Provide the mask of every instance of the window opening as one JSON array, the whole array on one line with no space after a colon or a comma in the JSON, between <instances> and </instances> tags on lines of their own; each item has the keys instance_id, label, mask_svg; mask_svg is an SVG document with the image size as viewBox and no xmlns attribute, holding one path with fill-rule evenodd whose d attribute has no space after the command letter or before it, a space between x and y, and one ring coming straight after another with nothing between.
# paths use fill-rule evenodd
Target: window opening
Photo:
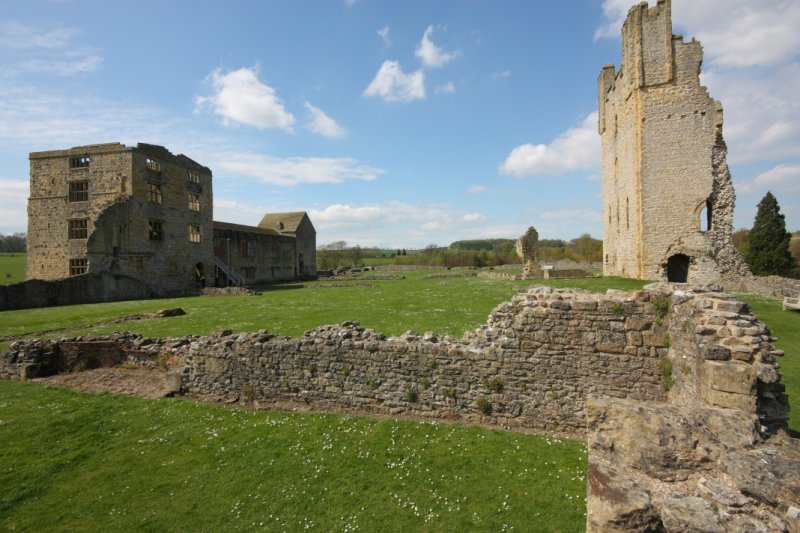
<instances>
[{"instance_id":1,"label":"window opening","mask_svg":"<svg viewBox=\"0 0 800 533\"><path fill-rule=\"evenodd\" d=\"M78 157L71 157L69 161L70 168L88 168L90 164L91 158L88 156L82 156Z\"/></svg>"},{"instance_id":2,"label":"window opening","mask_svg":"<svg viewBox=\"0 0 800 533\"><path fill-rule=\"evenodd\" d=\"M151 170L157 172L161 171L161 166L159 161L153 159L147 158L146 161L146 167Z\"/></svg>"},{"instance_id":3,"label":"window opening","mask_svg":"<svg viewBox=\"0 0 800 533\"><path fill-rule=\"evenodd\" d=\"M162 204L162 197L161 188L159 184L152 183L148 183L148 199L151 203Z\"/></svg>"},{"instance_id":4,"label":"window opening","mask_svg":"<svg viewBox=\"0 0 800 533\"><path fill-rule=\"evenodd\" d=\"M68 239L86 239L88 236L88 228L87 219L73 219L68 221Z\"/></svg>"},{"instance_id":5,"label":"window opening","mask_svg":"<svg viewBox=\"0 0 800 533\"><path fill-rule=\"evenodd\" d=\"M201 229L199 225L192 224L188 226L189 234L189 241L195 243L201 243Z\"/></svg>"},{"instance_id":6,"label":"window opening","mask_svg":"<svg viewBox=\"0 0 800 533\"><path fill-rule=\"evenodd\" d=\"M69 182L68 202L75 202L88 201L89 193L89 184L88 180L77 181Z\"/></svg>"},{"instance_id":7,"label":"window opening","mask_svg":"<svg viewBox=\"0 0 800 533\"><path fill-rule=\"evenodd\" d=\"M85 274L88 270L88 260L84 258L78 259L69 259L69 275L73 276Z\"/></svg>"},{"instance_id":8,"label":"window opening","mask_svg":"<svg viewBox=\"0 0 800 533\"><path fill-rule=\"evenodd\" d=\"M193 193L189 193L188 205L189 209L196 212L200 212L200 198L199 194Z\"/></svg>"},{"instance_id":9,"label":"window opening","mask_svg":"<svg viewBox=\"0 0 800 533\"><path fill-rule=\"evenodd\" d=\"M164 241L164 223L161 221L150 220L148 223L149 240L154 241Z\"/></svg>"}]
</instances>

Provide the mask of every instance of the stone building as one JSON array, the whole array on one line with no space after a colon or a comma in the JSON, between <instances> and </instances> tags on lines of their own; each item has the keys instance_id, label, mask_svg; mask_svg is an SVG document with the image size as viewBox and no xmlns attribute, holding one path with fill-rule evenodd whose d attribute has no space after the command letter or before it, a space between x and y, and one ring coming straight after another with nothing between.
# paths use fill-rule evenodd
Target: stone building
<instances>
[{"instance_id":1,"label":"stone building","mask_svg":"<svg viewBox=\"0 0 800 533\"><path fill-rule=\"evenodd\" d=\"M27 279L54 280L90 273L108 272L141 280L156 295L182 294L216 280L225 284L259 280L284 280L303 275L315 275L315 268L297 262L306 258L314 260L315 238L313 226L305 213L300 213L305 224L301 233L285 233L213 221L212 171L183 155L174 155L163 147L141 143L134 147L110 143L30 154L30 195L28 209L28 232Z\"/></svg>"},{"instance_id":2,"label":"stone building","mask_svg":"<svg viewBox=\"0 0 800 533\"><path fill-rule=\"evenodd\" d=\"M288 212L284 213L269 213L264 216L259 224L259 228L275 231L283 235L289 235L295 237L297 245L294 254L294 259L297 269L293 275L298 276L316 276L316 232L306 212Z\"/></svg>"},{"instance_id":3,"label":"stone building","mask_svg":"<svg viewBox=\"0 0 800 533\"><path fill-rule=\"evenodd\" d=\"M249 283L261 281L275 281L314 277L316 273L314 265L307 265L303 262L304 254L297 251L305 246L315 247L314 236L310 243L302 242L293 235L271 229L214 221L214 256L218 265L216 284L220 285Z\"/></svg>"},{"instance_id":4,"label":"stone building","mask_svg":"<svg viewBox=\"0 0 800 533\"><path fill-rule=\"evenodd\" d=\"M28 232L27 279L53 280L91 272L108 271L144 280L158 294L181 294L201 281L214 263L211 249L212 223L212 172L184 155L174 155L161 146L138 144L135 148L116 143L110 143L30 154L30 195L28 207Z\"/></svg>"},{"instance_id":5,"label":"stone building","mask_svg":"<svg viewBox=\"0 0 800 533\"><path fill-rule=\"evenodd\" d=\"M599 77L599 130L602 146L602 188L604 227L604 274L644 279L656 279L680 282L716 282L724 274L748 274L745 264L732 245L731 236L735 196L726 160L727 149L722 136L723 113L721 104L710 97L706 88L700 85L699 76L703 53L700 43L694 40L687 42L672 33L670 0L659 0L654 8L644 2L631 8L622 29L622 63L618 72L613 65L605 65Z\"/></svg>"}]
</instances>

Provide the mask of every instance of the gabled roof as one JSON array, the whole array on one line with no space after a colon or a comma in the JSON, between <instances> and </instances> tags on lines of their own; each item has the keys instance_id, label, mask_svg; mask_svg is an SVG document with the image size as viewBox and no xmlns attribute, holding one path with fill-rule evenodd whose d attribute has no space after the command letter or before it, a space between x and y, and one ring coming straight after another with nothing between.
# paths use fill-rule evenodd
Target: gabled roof
<instances>
[{"instance_id":1,"label":"gabled roof","mask_svg":"<svg viewBox=\"0 0 800 533\"><path fill-rule=\"evenodd\" d=\"M276 236L281 234L279 232L265 228L218 221L213 221L213 229L223 231L231 231L245 233L252 233L257 234L272 235Z\"/></svg>"},{"instance_id":2,"label":"gabled roof","mask_svg":"<svg viewBox=\"0 0 800 533\"><path fill-rule=\"evenodd\" d=\"M308 218L306 212L270 213L265 214L258 226L264 229L268 229L284 233L295 233L300 225L304 217Z\"/></svg>"}]
</instances>

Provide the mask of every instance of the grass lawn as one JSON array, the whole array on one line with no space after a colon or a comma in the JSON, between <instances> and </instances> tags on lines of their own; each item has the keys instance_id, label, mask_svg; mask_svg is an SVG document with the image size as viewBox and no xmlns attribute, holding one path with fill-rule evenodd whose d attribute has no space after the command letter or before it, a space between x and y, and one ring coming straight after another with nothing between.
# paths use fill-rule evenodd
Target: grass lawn
<instances>
[{"instance_id":1,"label":"grass lawn","mask_svg":"<svg viewBox=\"0 0 800 533\"><path fill-rule=\"evenodd\" d=\"M111 395L85 395L29 383L0 382L0 528L31 531L59 529L81 531L270 529L274 530L493 530L580 531L584 529L586 452L584 443L461 426L330 415L255 412L176 399L149 401ZM262 329L292 337L320 325L352 320L392 336L410 329L460 335L484 323L491 309L525 286L539 283L465 277L427 278L433 271L402 273L407 279L391 281L369 280L370 273L344 287L333 287L330 280L265 287L260 296L226 296L137 301L0 312L0 336L59 329L50 337L129 330L149 336L180 336L188 333L205 334L222 327L244 332ZM776 345L786 352L780 367L791 400L800 405L800 313L781 310L780 301L751 295L741 296L778 339ZM576 286L597 291L640 288L646 282L615 278L548 281L554 287ZM186 316L85 327L125 315L183 306ZM800 416L793 410L789 427L800 431Z\"/></svg>"},{"instance_id":2,"label":"grass lawn","mask_svg":"<svg viewBox=\"0 0 800 533\"><path fill-rule=\"evenodd\" d=\"M518 282L470 277L428 278L435 270L398 273L366 273L356 282L333 282L329 280L275 285L263 288L260 296L209 296L90 304L0 312L0 336L42 332L60 328L74 328L50 336L57 336L130 330L149 336L179 336L187 334L208 334L217 329L231 329L235 331L254 331L264 329L277 334L297 336L318 326L356 320L364 326L389 335L398 335L408 330L427 331L460 336L484 323L493 307L513 297L516 288L542 283L535 280ZM619 278L592 278L575 280L554 280L548 283L553 286L577 286L604 292L607 287L626 289L640 289L645 282ZM181 306L188 314L180 317L146 320L88 328L79 326L112 320L120 316ZM404 275L405 279L389 281L369 280L370 275ZM346 286L331 287L333 283Z\"/></svg>"},{"instance_id":3,"label":"grass lawn","mask_svg":"<svg viewBox=\"0 0 800 533\"><path fill-rule=\"evenodd\" d=\"M290 531L500 531L512 528L522 531L583 531L585 526L586 446L580 442L463 426L335 415L255 412L179 399L151 401L110 394L81 394L30 383L0 382L0 529L26 531L214 531L247 530Z\"/></svg>"},{"instance_id":4,"label":"grass lawn","mask_svg":"<svg viewBox=\"0 0 800 533\"><path fill-rule=\"evenodd\" d=\"M790 414L789 427L794 430L800 432L800 311L783 311L781 301L774 299L752 294L741 294L737 297L749 304L754 314L769 327L771 334L778 339L775 343L777 348L784 350L785 354L783 358L778 359L783 382L790 400Z\"/></svg>"},{"instance_id":5,"label":"grass lawn","mask_svg":"<svg viewBox=\"0 0 800 533\"><path fill-rule=\"evenodd\" d=\"M0 285L11 284L21 282L25 280L26 254L22 253L0 253Z\"/></svg>"}]
</instances>

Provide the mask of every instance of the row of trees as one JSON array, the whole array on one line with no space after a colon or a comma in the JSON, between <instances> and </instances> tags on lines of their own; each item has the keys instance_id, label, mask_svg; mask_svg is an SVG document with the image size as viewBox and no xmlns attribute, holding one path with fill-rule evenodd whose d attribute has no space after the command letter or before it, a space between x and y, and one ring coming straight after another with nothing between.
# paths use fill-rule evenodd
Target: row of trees
<instances>
[{"instance_id":1,"label":"row of trees","mask_svg":"<svg viewBox=\"0 0 800 533\"><path fill-rule=\"evenodd\" d=\"M321 270L333 270L342 266L357 267L362 266L368 259L370 264L382 263L387 264L452 267L487 267L521 263L515 248L516 241L511 239L486 239L482 240L457 241L447 246L432 244L421 250L388 250L348 245L346 241L337 241L317 247L317 267ZM553 262L563 259L571 259L577 262L600 262L602 258L602 241L585 234L569 241L559 240L539 240L539 256L542 261Z\"/></svg>"},{"instance_id":2,"label":"row of trees","mask_svg":"<svg viewBox=\"0 0 800 533\"><path fill-rule=\"evenodd\" d=\"M15 233L10 235L4 235L0 234L0 253L26 253L26 234L22 233Z\"/></svg>"}]
</instances>

